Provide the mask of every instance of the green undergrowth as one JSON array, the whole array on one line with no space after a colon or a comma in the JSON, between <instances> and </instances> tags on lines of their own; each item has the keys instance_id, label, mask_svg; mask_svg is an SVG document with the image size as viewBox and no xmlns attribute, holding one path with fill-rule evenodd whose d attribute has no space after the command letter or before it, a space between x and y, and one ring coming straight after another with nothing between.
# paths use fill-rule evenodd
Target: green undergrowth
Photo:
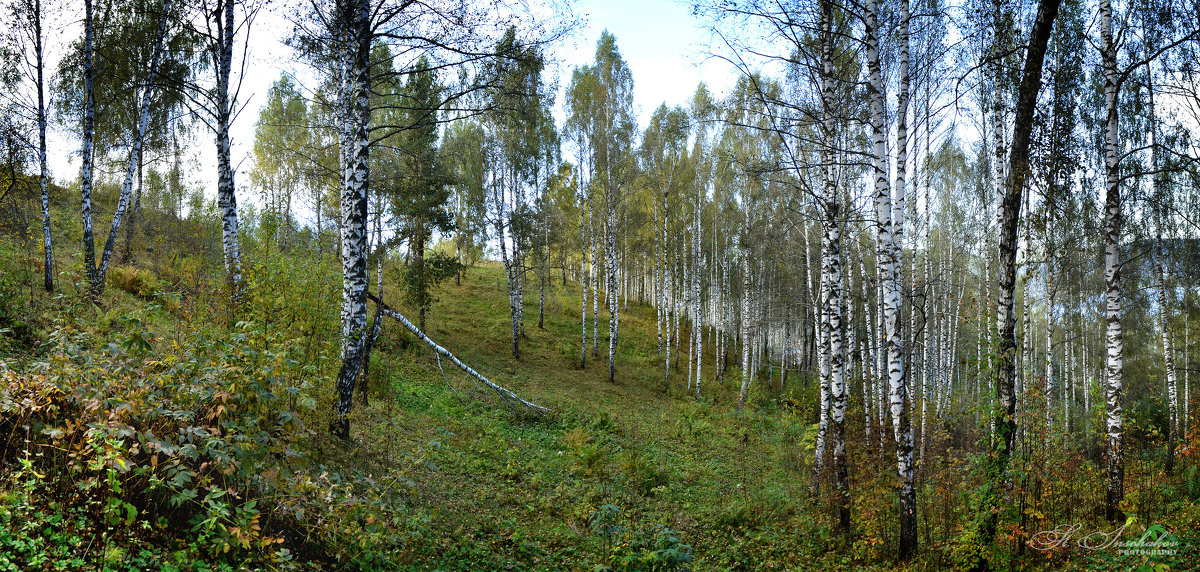
<instances>
[{"instance_id":1,"label":"green undergrowth","mask_svg":"<svg viewBox=\"0 0 1200 572\"><path fill-rule=\"evenodd\" d=\"M732 364L716 382L719 367L707 338L701 399L687 392L686 350L667 382L652 308L631 299L622 314L616 381L607 381L607 316L601 311L600 356L593 356L590 322L586 368L579 368L580 293L555 281L547 294L544 329L539 329L537 280L529 279L520 359L513 358L503 270L487 263L439 286L427 323L427 334L489 379L552 411L542 418L523 417L394 323L385 323L370 364L368 403L356 400L348 443L327 433L337 367L340 282L334 258L282 252L249 236L246 247L247 302L235 312L226 305L218 282L138 265L116 273L98 308L80 300L78 268L60 273L60 294L29 289L18 273L1 275L0 319L7 330L0 341L0 570L173 570L734 570L895 569L896 511L891 462L856 444L851 451L852 538L836 537L828 504L829 480L812 481L816 386L793 374L784 389L778 372L760 371L745 410L733 409L741 373ZM959 452L942 446L929 462L938 471L920 482L923 553L906 568L942 570L975 547L962 534L970 518L969 495L979 476ZM1051 555L1059 560L1025 560L1029 567L1141 565L1149 560L1090 560ZM385 300L412 317L399 296L397 263L386 265ZM1177 484L1193 516L1200 493L1200 475ZM16 269L27 262L5 245L0 264ZM860 439L862 411L851 406L849 435Z\"/></svg>"}]
</instances>

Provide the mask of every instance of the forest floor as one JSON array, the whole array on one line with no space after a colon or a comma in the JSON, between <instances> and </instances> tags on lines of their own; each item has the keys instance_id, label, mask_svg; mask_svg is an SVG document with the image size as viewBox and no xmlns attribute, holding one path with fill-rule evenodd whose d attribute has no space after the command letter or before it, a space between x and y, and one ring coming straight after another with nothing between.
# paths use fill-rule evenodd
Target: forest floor
<instances>
[{"instance_id":1,"label":"forest floor","mask_svg":"<svg viewBox=\"0 0 1200 572\"><path fill-rule=\"evenodd\" d=\"M385 323L370 369L369 405L355 404L348 443L326 432L336 370L338 278L332 257L319 261L247 246L249 296L236 321L230 320L223 293L180 258L115 267L99 309L80 300L78 270L62 272L56 296L34 289L37 257L5 240L0 246L0 506L0 570L53 569L671 570L946 569L983 550L999 568L1129 569L1156 565L1185 570L1197 561L1200 478L1194 470L1158 480L1151 461L1140 469L1134 454L1129 479L1150 481L1141 494L1154 511L1134 527L1166 522L1182 541L1173 556L1153 557L1065 549L1036 552L1020 547L1049 517L1017 516L992 548L971 545L972 493L981 484L980 469L958 440L947 438L929 454L938 471L921 481L921 553L910 563L895 562L897 516L891 464L863 445L862 405L849 413L853 534L847 539L833 534L827 477L814 498L811 462L815 432L816 385L795 372L781 392L779 370L760 372L744 410L734 409L740 372L732 363L720 382L707 340L700 400L688 394L686 344L668 382L658 350L654 309L631 300L622 314L615 382L607 382L607 316L601 310L600 353L580 369L580 302L578 288L555 283L548 293L544 328L538 328L537 277L529 276L520 359L513 359L503 270L487 263L469 270L460 285L444 281L428 317L427 334L489 379L552 411L540 419L519 416L449 363L394 323ZM1061 480L1038 481L1037 493L1073 508L1087 531L1109 529L1088 512L1102 489L1095 464L1079 453L1059 456ZM416 321L389 285L384 299Z\"/></svg>"}]
</instances>

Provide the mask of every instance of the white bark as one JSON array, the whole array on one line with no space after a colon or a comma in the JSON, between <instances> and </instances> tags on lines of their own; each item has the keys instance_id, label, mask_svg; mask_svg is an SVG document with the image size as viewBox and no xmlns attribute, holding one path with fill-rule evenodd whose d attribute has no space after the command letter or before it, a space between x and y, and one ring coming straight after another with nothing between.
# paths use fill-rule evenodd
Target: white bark
<instances>
[{"instance_id":1,"label":"white bark","mask_svg":"<svg viewBox=\"0 0 1200 572\"><path fill-rule=\"evenodd\" d=\"M1156 221L1156 249L1155 256L1158 268L1158 283L1157 287L1160 325L1168 394L1169 420L1167 470L1173 469L1175 453L1175 442L1179 433L1179 415L1177 385L1177 375L1175 361L1175 350L1170 333L1167 285L1168 274L1166 265L1167 253L1162 236L1166 210L1165 191L1162 187L1162 175L1155 173L1153 183L1157 204L1155 209ZM1157 119L1155 110L1154 87L1151 83L1148 87L1152 154L1152 170L1157 171L1161 166L1157 132ZM1148 78L1154 77L1152 68L1147 74Z\"/></svg>"},{"instance_id":2,"label":"white bark","mask_svg":"<svg viewBox=\"0 0 1200 572\"><path fill-rule=\"evenodd\" d=\"M692 287L693 305L693 317L692 334L694 350L695 376L694 392L697 399L701 396L702 348L703 309L701 298L701 277L704 268L701 247L702 238L701 215L701 210L703 206L703 197L705 188L703 184L697 184L694 211L693 251L694 267Z\"/></svg>"},{"instance_id":3,"label":"white bark","mask_svg":"<svg viewBox=\"0 0 1200 572\"><path fill-rule=\"evenodd\" d=\"M1121 263L1119 256L1119 244L1121 236L1121 208L1118 154L1118 83L1116 63L1117 52L1112 33L1112 11L1111 0L1100 0L1101 53L1103 66L1106 121L1105 128L1105 152L1106 186L1104 240L1105 244L1106 327L1106 430L1108 439L1107 458L1107 493L1106 516L1110 521L1118 518L1120 503L1123 499L1123 430L1122 409L1123 379L1123 335L1121 322L1122 300L1120 279Z\"/></svg>"},{"instance_id":4,"label":"white bark","mask_svg":"<svg viewBox=\"0 0 1200 572\"><path fill-rule=\"evenodd\" d=\"M907 167L907 133L906 120L908 97L908 31L909 17L907 0L901 1L901 50L899 107L897 113L897 144L896 185L897 205L894 209L887 183L887 174L881 69L878 50L877 2L872 0L868 2L866 22L868 68L870 80L868 89L874 145L875 205L877 223L877 246L880 263L879 274L883 289L883 318L888 361L889 403L895 441L897 474L899 478L901 557L906 559L916 548L915 505L915 491L913 487L912 435L907 407L908 400L900 325L901 253L898 242L902 235L905 174Z\"/></svg>"},{"instance_id":5,"label":"white bark","mask_svg":"<svg viewBox=\"0 0 1200 572\"><path fill-rule=\"evenodd\" d=\"M39 144L38 149L39 175L39 184L41 195L44 259L44 288L48 293L54 290L54 271L49 199L46 134L47 126L47 114L45 101L44 56L41 0L32 0L30 4L31 30L34 39L37 92L37 117Z\"/></svg>"},{"instance_id":6,"label":"white bark","mask_svg":"<svg viewBox=\"0 0 1200 572\"><path fill-rule=\"evenodd\" d=\"M588 240L587 203L585 192L581 189L579 198L580 202L581 271L580 283L581 291L581 350L579 366L582 370L586 366L587 348L587 313L588 291L590 280L590 272L588 264L587 247ZM582 175L576 179L582 184Z\"/></svg>"},{"instance_id":7,"label":"white bark","mask_svg":"<svg viewBox=\"0 0 1200 572\"><path fill-rule=\"evenodd\" d=\"M750 356L752 345L750 321L751 317L750 296L751 291L750 272L750 255L751 249L749 236L750 230L750 214L751 206L747 196L742 205L745 212L744 224L740 238L740 253L742 274L741 309L742 376L742 380L736 407L740 410L744 405L753 375L750 362Z\"/></svg>"},{"instance_id":8,"label":"white bark","mask_svg":"<svg viewBox=\"0 0 1200 572\"><path fill-rule=\"evenodd\" d=\"M85 98L83 114L83 139L81 155L81 212L84 248L84 264L89 286L89 294L93 299L98 298L101 292L95 288L98 283L95 261L94 238L91 211L91 195L93 179L94 121L95 108L94 89L95 68L94 63L94 29L92 0L84 0L85 10L84 68Z\"/></svg>"},{"instance_id":9,"label":"white bark","mask_svg":"<svg viewBox=\"0 0 1200 572\"><path fill-rule=\"evenodd\" d=\"M371 41L370 18L370 3L366 0L352 0L339 15L346 29L340 30L338 52L341 70L337 103L341 120L342 131L339 135L341 147L340 240L343 280L341 318L341 366L336 383L337 399L334 409L334 432L344 439L349 437L348 415L351 409L354 383L361 365L366 335L366 298L368 282L366 266L368 205L370 92L369 57Z\"/></svg>"},{"instance_id":10,"label":"white bark","mask_svg":"<svg viewBox=\"0 0 1200 572\"><path fill-rule=\"evenodd\" d=\"M235 30L234 21L234 0L219 0L218 7L220 14L213 14L217 36L217 49L213 55L217 78L216 105L216 136L218 175L218 202L222 217L222 246L226 277L226 283L235 306L240 303L242 296L242 275L238 231L238 218L234 176L231 159L230 125L236 106L229 93ZM287 226L286 217L280 226Z\"/></svg>"},{"instance_id":11,"label":"white bark","mask_svg":"<svg viewBox=\"0 0 1200 572\"><path fill-rule=\"evenodd\" d=\"M463 362L446 349L435 342L431 339L413 323L372 295L367 295L380 306L384 314L398 321L416 337L430 346L438 354L445 357L474 379L482 383L504 399L506 404L518 412L517 405L521 406L526 413L541 415L550 412L549 408L535 404L519 397L512 391L494 383Z\"/></svg>"},{"instance_id":12,"label":"white bark","mask_svg":"<svg viewBox=\"0 0 1200 572\"><path fill-rule=\"evenodd\" d=\"M139 102L139 121L130 151L125 174L110 230L92 286L93 296L103 294L105 277L118 234L123 215L128 205L133 188L133 180L146 133L149 127L150 115L149 106L158 88L156 78L161 57L168 18L172 5L172 0L166 0L163 5L158 29L153 47L147 75L147 84L140 95Z\"/></svg>"}]
</instances>

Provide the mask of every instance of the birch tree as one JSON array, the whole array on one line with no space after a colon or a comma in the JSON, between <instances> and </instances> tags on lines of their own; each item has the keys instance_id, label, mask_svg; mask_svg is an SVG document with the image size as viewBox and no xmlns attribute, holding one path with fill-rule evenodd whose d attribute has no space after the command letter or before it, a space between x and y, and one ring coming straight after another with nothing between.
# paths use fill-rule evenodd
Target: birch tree
<instances>
[{"instance_id":1,"label":"birch tree","mask_svg":"<svg viewBox=\"0 0 1200 572\"><path fill-rule=\"evenodd\" d=\"M912 443L900 326L901 251L897 245L896 226L902 225L903 217L895 218L893 200L887 179L886 133L882 71L879 49L878 1L870 0L865 7L864 28L868 77L868 96L873 145L872 149L876 226L877 269L882 301L882 338L887 357L886 367L889 381L889 407L893 425L893 436L897 444L897 470L900 481L900 554L902 558L910 557L916 548L915 493L912 482ZM907 46L908 2L902 2L902 49L900 110L896 116L901 123L907 104ZM903 142L907 137L902 123L898 128L897 185L903 186L906 160Z\"/></svg>"},{"instance_id":2,"label":"birch tree","mask_svg":"<svg viewBox=\"0 0 1200 572\"><path fill-rule=\"evenodd\" d=\"M90 294L93 300L97 300L103 293L108 268L116 243L123 216L129 204L133 189L133 180L136 171L140 171L141 152L145 137L150 125L150 105L159 86L158 70L163 50L163 45L172 8L172 0L164 0L158 19L158 26L148 66L147 83L140 91L138 98L138 121L135 128L132 146L129 151L125 176L114 212L110 230L98 265L95 269L90 286ZM84 226L90 226L90 220ZM90 208L87 215L90 219Z\"/></svg>"},{"instance_id":3,"label":"birch tree","mask_svg":"<svg viewBox=\"0 0 1200 572\"><path fill-rule=\"evenodd\" d=\"M49 178L46 140L48 107L45 76L47 35L44 24L44 4L42 0L17 0L5 9L11 19L14 45L17 49L16 62L22 74L32 81L35 94L34 101L25 101L26 97L18 97L18 109L32 114L37 133L37 175L41 199L43 266L43 287L48 293L54 290L54 265L49 204Z\"/></svg>"},{"instance_id":4,"label":"birch tree","mask_svg":"<svg viewBox=\"0 0 1200 572\"><path fill-rule=\"evenodd\" d=\"M244 1L232 0L202 0L198 7L204 18L204 26L200 34L215 75L212 88L204 91L205 107L211 118L210 126L215 133L217 164L217 203L221 212L222 248L226 285L234 307L241 305L243 285L235 177L231 154L230 127L238 109L237 95L238 85L230 86L233 75L235 40L239 30L249 39L250 25L258 8ZM240 21L234 17L238 5L243 13Z\"/></svg>"},{"instance_id":5,"label":"birch tree","mask_svg":"<svg viewBox=\"0 0 1200 572\"><path fill-rule=\"evenodd\" d=\"M395 55L389 74L410 74L423 55L440 67L462 66L476 73L454 90L443 94L442 100L469 101L468 95L482 90L493 76L478 68L497 57L511 58L513 54L497 54L489 31L498 36L522 15L514 13L496 13L493 6L476 7L455 1L415 3L389 0L333 0L327 4L315 4L299 23L300 30L292 42L305 57L326 67L336 95L333 107L339 149L341 270L343 278L340 333L341 352L331 430L343 439L348 439L354 383L361 368L366 337L368 188L370 179L370 149L374 142L408 126L400 125L372 125L370 95L373 83L371 55L374 41L388 44ZM467 105L463 112L480 112L485 104ZM528 27L537 33L537 39L543 32L534 21Z\"/></svg>"},{"instance_id":6,"label":"birch tree","mask_svg":"<svg viewBox=\"0 0 1200 572\"><path fill-rule=\"evenodd\" d=\"M609 381L615 380L615 364L618 341L620 310L616 297L618 283L617 236L619 231L617 213L626 185L630 182L634 123L632 116L633 79L628 66L617 49L614 36L604 31L599 38L593 64L577 71L572 80L571 97L568 101L569 126L576 139L585 142L577 145L584 156L580 158L580 165L588 171L585 186L599 191L600 197L593 197L594 190L589 192L589 225L592 247L592 269L596 267L596 232L603 232L603 245L606 305L609 311ZM598 347L597 330L599 288L593 287L593 337L594 349Z\"/></svg>"},{"instance_id":7,"label":"birch tree","mask_svg":"<svg viewBox=\"0 0 1200 572\"><path fill-rule=\"evenodd\" d=\"M643 135L639 154L643 172L649 180L654 196L651 202L654 213L655 261L656 274L655 303L657 313L658 349L664 355L665 369L664 380L669 381L671 368L671 343L670 316L672 311L671 288L672 278L668 261L673 245L668 239L668 228L673 218L674 209L670 208L670 197L679 193L688 180L689 157L687 143L691 127L686 111L681 108L668 108L663 105L655 110ZM667 330L664 348L664 323Z\"/></svg>"},{"instance_id":8,"label":"birch tree","mask_svg":"<svg viewBox=\"0 0 1200 572\"><path fill-rule=\"evenodd\" d=\"M1036 103L1041 84L1042 69L1046 48L1060 4L1060 0L1040 0L1031 32L1016 102L1014 124L1003 194L1001 200L998 262L997 363L995 385L999 409L994 420L996 434L993 440L994 464L989 470L990 488L984 492L982 510L986 511L981 523L980 538L985 543L990 543L994 538L1000 503L997 490L1006 483L1009 458L1012 454L1016 432L1016 399L1015 382L1016 350L1015 327L1015 297L1017 234L1024 188L1029 172L1029 150Z\"/></svg>"}]
</instances>

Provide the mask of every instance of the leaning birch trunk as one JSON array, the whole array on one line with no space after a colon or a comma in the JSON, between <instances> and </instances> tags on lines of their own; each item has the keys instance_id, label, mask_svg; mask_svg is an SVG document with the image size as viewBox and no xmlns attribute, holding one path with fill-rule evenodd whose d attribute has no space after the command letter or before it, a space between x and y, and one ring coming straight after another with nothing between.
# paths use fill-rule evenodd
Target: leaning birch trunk
<instances>
[{"instance_id":1,"label":"leaning birch trunk","mask_svg":"<svg viewBox=\"0 0 1200 572\"><path fill-rule=\"evenodd\" d=\"M1122 420L1123 346L1119 245L1122 219L1121 210L1118 135L1118 81L1116 65L1117 53L1112 31L1112 11L1111 0L1100 0L1101 53L1104 75L1104 86L1106 121L1105 128L1105 151L1106 185L1104 232L1105 252L1106 318L1106 427L1108 439L1107 458L1106 517L1111 523L1121 518L1120 504L1123 499L1124 468L1122 454L1123 424Z\"/></svg>"},{"instance_id":2,"label":"leaning birch trunk","mask_svg":"<svg viewBox=\"0 0 1200 572\"><path fill-rule=\"evenodd\" d=\"M39 143L38 151L39 171L39 183L41 194L44 259L44 288L48 293L54 290L54 275L49 200L46 132L47 128L47 119L45 101L44 58L42 35L41 0L33 0L31 3L34 35L38 109L37 116Z\"/></svg>"},{"instance_id":3,"label":"leaning birch trunk","mask_svg":"<svg viewBox=\"0 0 1200 572\"><path fill-rule=\"evenodd\" d=\"M133 188L133 179L150 119L150 102L154 97L157 88L156 79L169 14L172 4L171 0L166 0L163 6L158 29L152 51L147 78L147 84L141 95L139 105L139 120L130 152L124 179L108 237L91 287L93 299L103 294L107 270L115 246L124 212L128 205Z\"/></svg>"},{"instance_id":4,"label":"leaning birch trunk","mask_svg":"<svg viewBox=\"0 0 1200 572\"><path fill-rule=\"evenodd\" d=\"M341 115L342 177L340 195L340 242L343 280L341 318L341 365L336 383L337 401L334 408L333 432L344 440L349 438L349 413L351 409L354 384L361 366L367 325L366 307L367 279L366 264L369 163L369 125L370 117L369 94L370 83L369 54L371 45L370 30L370 3L366 0L356 0L346 8L345 18L348 28L340 33L339 57L342 61L337 104Z\"/></svg>"},{"instance_id":5,"label":"leaning birch trunk","mask_svg":"<svg viewBox=\"0 0 1200 572\"><path fill-rule=\"evenodd\" d=\"M94 241L91 211L91 195L93 179L94 119L95 112L94 83L95 72L94 63L94 26L92 10L92 0L84 0L85 10L84 26L85 30L83 71L85 88L85 99L83 113L83 139L81 155L81 210L83 242L83 251L85 271L89 286L89 295L95 300L100 294L94 289L97 282Z\"/></svg>"},{"instance_id":6,"label":"leaning birch trunk","mask_svg":"<svg viewBox=\"0 0 1200 572\"><path fill-rule=\"evenodd\" d=\"M1061 0L1041 0L1031 34L1024 70L1019 88L1005 190L1001 203L998 259L997 364L995 375L996 391L1000 409L994 419L997 435L993 442L995 464L989 471L993 479L982 498L984 515L979 532L981 542L988 545L994 540L1000 504L999 489L1004 486L1015 435L1015 394L1014 387L1016 350L1014 304L1017 239L1022 197L1029 168L1029 151L1036 101L1041 82L1042 68L1047 43Z\"/></svg>"},{"instance_id":7,"label":"leaning birch trunk","mask_svg":"<svg viewBox=\"0 0 1200 572\"><path fill-rule=\"evenodd\" d=\"M506 404L516 410L515 405L520 405L525 411L539 416L548 413L550 409L533 403L521 398L511 391L492 382L472 368L467 365L443 347L439 345L432 340L414 324L398 312L388 306L372 294L367 293L368 298L376 303L384 314L398 321L416 337L430 346L439 355L445 357L466 373L476 380L482 383L504 399Z\"/></svg>"},{"instance_id":8,"label":"leaning birch trunk","mask_svg":"<svg viewBox=\"0 0 1200 572\"><path fill-rule=\"evenodd\" d=\"M221 16L214 18L219 39L219 54L215 63L217 78L216 140L218 172L218 203L222 217L222 245L226 282L234 308L241 304L242 298L242 274L239 245L237 204L235 190L234 173L231 161L231 145L229 129L236 103L230 99L229 91L235 30L234 21L234 0L221 0Z\"/></svg>"}]
</instances>

